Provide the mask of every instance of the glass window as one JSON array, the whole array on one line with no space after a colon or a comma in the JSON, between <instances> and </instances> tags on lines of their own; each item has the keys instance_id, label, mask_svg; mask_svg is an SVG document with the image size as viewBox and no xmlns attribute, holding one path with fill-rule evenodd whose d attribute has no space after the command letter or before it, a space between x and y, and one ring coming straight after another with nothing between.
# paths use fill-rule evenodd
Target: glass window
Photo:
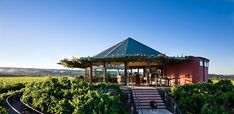
<instances>
[{"instance_id":1,"label":"glass window","mask_svg":"<svg viewBox=\"0 0 234 114\"><path fill-rule=\"evenodd\" d=\"M203 66L203 62L204 61L200 60L200 66Z\"/></svg>"},{"instance_id":2,"label":"glass window","mask_svg":"<svg viewBox=\"0 0 234 114\"><path fill-rule=\"evenodd\" d=\"M192 75L189 74L185 75L185 78L191 78L191 76Z\"/></svg>"},{"instance_id":3,"label":"glass window","mask_svg":"<svg viewBox=\"0 0 234 114\"><path fill-rule=\"evenodd\" d=\"M205 62L205 67L208 67L209 65L209 63L207 62Z\"/></svg>"}]
</instances>

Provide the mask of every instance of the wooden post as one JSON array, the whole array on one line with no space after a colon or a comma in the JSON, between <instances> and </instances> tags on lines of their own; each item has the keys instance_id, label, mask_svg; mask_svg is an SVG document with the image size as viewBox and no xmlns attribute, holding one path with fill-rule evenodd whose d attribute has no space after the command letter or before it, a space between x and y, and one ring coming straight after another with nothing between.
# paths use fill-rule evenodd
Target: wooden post
<instances>
[{"instance_id":1,"label":"wooden post","mask_svg":"<svg viewBox=\"0 0 234 114\"><path fill-rule=\"evenodd\" d=\"M94 69L93 76L94 77L96 77L96 74L97 68L92 68Z\"/></svg>"},{"instance_id":2,"label":"wooden post","mask_svg":"<svg viewBox=\"0 0 234 114\"><path fill-rule=\"evenodd\" d=\"M147 75L147 79L146 84L149 85L149 80L150 68L149 63L147 63L147 69L146 67Z\"/></svg>"},{"instance_id":3,"label":"wooden post","mask_svg":"<svg viewBox=\"0 0 234 114\"><path fill-rule=\"evenodd\" d=\"M119 68L117 68L117 75L119 75Z\"/></svg>"},{"instance_id":4,"label":"wooden post","mask_svg":"<svg viewBox=\"0 0 234 114\"><path fill-rule=\"evenodd\" d=\"M125 76L124 74L125 78L125 85L128 85L128 71L127 73L128 67L127 62L125 62L124 65L124 72Z\"/></svg>"},{"instance_id":5,"label":"wooden post","mask_svg":"<svg viewBox=\"0 0 234 114\"><path fill-rule=\"evenodd\" d=\"M87 68L85 68L84 77L87 77Z\"/></svg>"},{"instance_id":6,"label":"wooden post","mask_svg":"<svg viewBox=\"0 0 234 114\"><path fill-rule=\"evenodd\" d=\"M163 63L163 78L167 78L167 65L165 61Z\"/></svg>"},{"instance_id":7,"label":"wooden post","mask_svg":"<svg viewBox=\"0 0 234 114\"><path fill-rule=\"evenodd\" d=\"M93 66L91 64L90 69L90 74L89 72L90 76L89 79L90 77L89 82L92 83L93 71L93 67L92 69Z\"/></svg>"},{"instance_id":8,"label":"wooden post","mask_svg":"<svg viewBox=\"0 0 234 114\"><path fill-rule=\"evenodd\" d=\"M103 66L103 82L107 82L106 67L106 63L104 63Z\"/></svg>"},{"instance_id":9,"label":"wooden post","mask_svg":"<svg viewBox=\"0 0 234 114\"><path fill-rule=\"evenodd\" d=\"M145 76L146 72L146 68L144 66L143 71L143 81L144 79L146 75Z\"/></svg>"}]
</instances>

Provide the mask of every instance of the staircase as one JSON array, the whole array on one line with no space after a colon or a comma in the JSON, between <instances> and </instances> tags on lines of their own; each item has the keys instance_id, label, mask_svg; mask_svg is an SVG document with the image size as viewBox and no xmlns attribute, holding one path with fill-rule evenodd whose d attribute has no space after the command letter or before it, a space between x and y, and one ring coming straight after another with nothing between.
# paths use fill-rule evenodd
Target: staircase
<instances>
[{"instance_id":1,"label":"staircase","mask_svg":"<svg viewBox=\"0 0 234 114\"><path fill-rule=\"evenodd\" d=\"M149 102L151 101L155 101L157 104L157 109L166 109L166 107L157 89L153 87L136 87L136 86L132 89L133 99L134 97L134 102L136 106L136 110L149 109L150 109L150 105Z\"/></svg>"}]
</instances>

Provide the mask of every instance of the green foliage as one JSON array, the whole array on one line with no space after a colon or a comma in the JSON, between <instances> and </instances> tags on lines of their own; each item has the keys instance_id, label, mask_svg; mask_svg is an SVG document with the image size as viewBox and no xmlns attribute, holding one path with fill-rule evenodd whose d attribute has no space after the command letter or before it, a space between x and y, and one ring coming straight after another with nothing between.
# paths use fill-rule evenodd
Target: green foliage
<instances>
[{"instance_id":1,"label":"green foliage","mask_svg":"<svg viewBox=\"0 0 234 114\"><path fill-rule=\"evenodd\" d=\"M5 103L5 99L8 98L6 97L12 94L18 90L19 90L25 87L25 84L21 83L7 83L4 81L0 81L0 114L8 114L8 111Z\"/></svg>"},{"instance_id":2,"label":"green foliage","mask_svg":"<svg viewBox=\"0 0 234 114\"><path fill-rule=\"evenodd\" d=\"M21 92L21 90L16 90L14 91L9 91L5 93L0 94L0 114L8 114L8 110L6 106L5 99L9 96L17 92Z\"/></svg>"},{"instance_id":3,"label":"green foliage","mask_svg":"<svg viewBox=\"0 0 234 114\"><path fill-rule=\"evenodd\" d=\"M178 105L180 109L183 113L189 113L196 114L200 113L205 114L225 114L234 113L234 86L231 82L230 80L220 80L219 82L214 84L212 83L207 83L189 84L181 86L176 86L172 88L172 94L176 100Z\"/></svg>"},{"instance_id":4,"label":"green foliage","mask_svg":"<svg viewBox=\"0 0 234 114\"><path fill-rule=\"evenodd\" d=\"M113 114L121 114L125 113L124 108L122 97L122 93L118 85L109 84L105 83L101 83L94 85L95 84L90 84L80 80L80 78L75 78L74 80L70 80L67 78L50 78L42 82L34 82L27 86L24 90L23 96L22 97L23 101L24 101L35 108L40 110L45 113L55 114L66 114L70 113L77 114Z\"/></svg>"},{"instance_id":5,"label":"green foliage","mask_svg":"<svg viewBox=\"0 0 234 114\"><path fill-rule=\"evenodd\" d=\"M5 100L7 97L8 96L15 93L16 92L20 91L28 84L34 82L42 82L49 77L11 77L7 76L9 77L0 77L0 114L8 114L8 111L6 105ZM60 79L59 82L60 82L62 87L65 88L69 86L70 85L66 86L66 80ZM63 108L67 106L63 104L69 101L65 100L60 100L62 101L58 102ZM66 91L63 91L66 93L63 95L67 95L70 93ZM59 108L63 111L64 110L60 107L56 107L54 108ZM64 113L68 113L66 112L64 111ZM62 94L57 94L60 95ZM54 98L53 100L55 100Z\"/></svg>"},{"instance_id":6,"label":"green foliage","mask_svg":"<svg viewBox=\"0 0 234 114\"><path fill-rule=\"evenodd\" d=\"M38 82L41 81L42 81L48 78L48 77L45 76L41 77L33 77L23 76L19 77L21 76L16 77L12 76L8 77L10 76L6 77L1 77L0 75L0 85L3 85L1 84L6 85L11 85L17 83L21 83L25 84L26 83L30 83L34 81Z\"/></svg>"},{"instance_id":7,"label":"green foliage","mask_svg":"<svg viewBox=\"0 0 234 114\"><path fill-rule=\"evenodd\" d=\"M212 83L214 82L210 79L208 79L208 83Z\"/></svg>"},{"instance_id":8,"label":"green foliage","mask_svg":"<svg viewBox=\"0 0 234 114\"><path fill-rule=\"evenodd\" d=\"M0 94L0 113L3 114L7 114L8 112L7 113L7 108L5 106L4 102L5 96L2 94Z\"/></svg>"},{"instance_id":9,"label":"green foliage","mask_svg":"<svg viewBox=\"0 0 234 114\"><path fill-rule=\"evenodd\" d=\"M171 57L163 55L158 56L154 56L150 57L145 55L128 55L126 56L119 56L111 58L102 58L88 57L84 57L80 58L74 57L72 59L68 59L66 58L59 61L61 62L57 63L64 66L64 67L73 68L83 68L91 66L93 63L97 63L101 62L103 63L120 62L135 62L139 61L144 62L148 62L165 63L177 63L187 61L191 61L193 57L194 56L177 57Z\"/></svg>"},{"instance_id":10,"label":"green foliage","mask_svg":"<svg viewBox=\"0 0 234 114\"><path fill-rule=\"evenodd\" d=\"M210 80L214 83L216 83L220 81L221 80L231 80L232 84L234 84L234 78L226 77L211 77L213 78L209 78L208 81Z\"/></svg>"},{"instance_id":11,"label":"green foliage","mask_svg":"<svg viewBox=\"0 0 234 114\"><path fill-rule=\"evenodd\" d=\"M3 85L5 84L1 85L0 86L0 94L3 93L5 93L9 91L13 91L18 90L25 87L25 84L19 83L14 83L16 84L10 84L12 85L8 84Z\"/></svg>"}]
</instances>

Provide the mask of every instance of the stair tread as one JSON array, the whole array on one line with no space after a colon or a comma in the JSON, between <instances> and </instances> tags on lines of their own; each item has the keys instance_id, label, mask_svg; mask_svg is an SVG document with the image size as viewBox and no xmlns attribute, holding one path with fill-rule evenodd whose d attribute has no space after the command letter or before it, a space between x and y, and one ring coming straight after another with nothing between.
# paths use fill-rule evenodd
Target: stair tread
<instances>
[{"instance_id":1,"label":"stair tread","mask_svg":"<svg viewBox=\"0 0 234 114\"><path fill-rule=\"evenodd\" d=\"M150 107L150 105L135 105L137 106L141 106L142 108L142 106L146 107ZM165 107L165 105L164 105L158 105L158 107L162 107L160 106Z\"/></svg>"},{"instance_id":2,"label":"stair tread","mask_svg":"<svg viewBox=\"0 0 234 114\"><path fill-rule=\"evenodd\" d=\"M133 89L133 91L159 91L157 90L145 90Z\"/></svg>"},{"instance_id":3,"label":"stair tread","mask_svg":"<svg viewBox=\"0 0 234 114\"><path fill-rule=\"evenodd\" d=\"M151 109L151 107L149 106L140 106L135 108L139 109ZM167 107L165 106L159 106L156 108L161 109L165 109Z\"/></svg>"},{"instance_id":4,"label":"stair tread","mask_svg":"<svg viewBox=\"0 0 234 114\"><path fill-rule=\"evenodd\" d=\"M159 109L165 109L166 107L164 102L158 90L154 88L138 88L136 89L137 88L133 89L133 97L135 104L138 109L149 109L151 108L149 102L151 101L155 101L157 104Z\"/></svg>"},{"instance_id":5,"label":"stair tread","mask_svg":"<svg viewBox=\"0 0 234 114\"><path fill-rule=\"evenodd\" d=\"M153 99L151 100L156 99L163 99L160 97L155 96L153 97L136 97L133 99Z\"/></svg>"},{"instance_id":6,"label":"stair tread","mask_svg":"<svg viewBox=\"0 0 234 114\"><path fill-rule=\"evenodd\" d=\"M141 92L143 91L139 92L141 91L135 91L131 93L136 94L159 94L159 92L154 92L156 91L150 92Z\"/></svg>"},{"instance_id":7,"label":"stair tread","mask_svg":"<svg viewBox=\"0 0 234 114\"><path fill-rule=\"evenodd\" d=\"M146 91L144 91L135 91L132 93L160 93L156 91L144 92Z\"/></svg>"},{"instance_id":8,"label":"stair tread","mask_svg":"<svg viewBox=\"0 0 234 114\"><path fill-rule=\"evenodd\" d=\"M146 103L144 102L149 103L150 101L154 101L158 103L162 103L164 101L162 100L139 100L140 103Z\"/></svg>"},{"instance_id":9,"label":"stair tread","mask_svg":"<svg viewBox=\"0 0 234 114\"><path fill-rule=\"evenodd\" d=\"M133 94L133 96L161 96L158 94L144 94L140 93L142 94Z\"/></svg>"},{"instance_id":10,"label":"stair tread","mask_svg":"<svg viewBox=\"0 0 234 114\"><path fill-rule=\"evenodd\" d=\"M149 102L142 102L138 104L144 106L142 105L146 106L144 105L150 105ZM158 106L162 106L166 105L162 102L157 103ZM136 105L138 105L137 102Z\"/></svg>"},{"instance_id":11,"label":"stair tread","mask_svg":"<svg viewBox=\"0 0 234 114\"><path fill-rule=\"evenodd\" d=\"M159 95L136 95L138 96L133 96L137 98L142 97L162 97Z\"/></svg>"}]
</instances>

